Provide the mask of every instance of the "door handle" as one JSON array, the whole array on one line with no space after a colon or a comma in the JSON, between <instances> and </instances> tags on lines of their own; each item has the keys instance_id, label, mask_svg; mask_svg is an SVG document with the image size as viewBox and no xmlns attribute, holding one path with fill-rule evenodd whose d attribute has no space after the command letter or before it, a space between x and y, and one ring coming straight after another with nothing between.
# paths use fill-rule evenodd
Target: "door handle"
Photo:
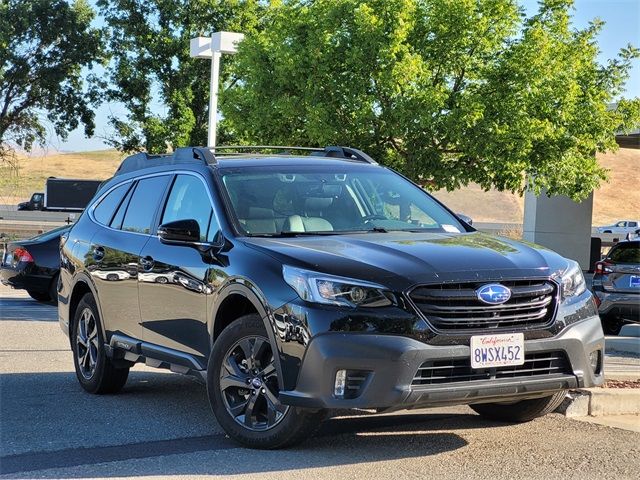
<instances>
[{"instance_id":1,"label":"door handle","mask_svg":"<svg viewBox=\"0 0 640 480\"><path fill-rule=\"evenodd\" d=\"M154 265L154 261L153 258L149 256L145 256L140 258L139 262L142 267L143 271L151 271Z\"/></svg>"},{"instance_id":2,"label":"door handle","mask_svg":"<svg viewBox=\"0 0 640 480\"><path fill-rule=\"evenodd\" d=\"M105 251L103 247L99 246L95 246L93 250L93 257L96 262L98 262L102 261L105 255Z\"/></svg>"}]
</instances>

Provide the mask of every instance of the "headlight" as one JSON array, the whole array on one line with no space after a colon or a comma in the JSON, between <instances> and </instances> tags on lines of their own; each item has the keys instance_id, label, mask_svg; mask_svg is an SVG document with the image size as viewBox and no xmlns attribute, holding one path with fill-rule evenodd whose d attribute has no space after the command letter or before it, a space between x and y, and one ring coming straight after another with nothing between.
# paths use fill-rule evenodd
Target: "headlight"
<instances>
[{"instance_id":1,"label":"headlight","mask_svg":"<svg viewBox=\"0 0 640 480\"><path fill-rule=\"evenodd\" d=\"M561 282L562 294L563 299L570 297L577 296L583 293L586 289L586 283L581 269L578 263L571 260L568 267L560 277Z\"/></svg>"},{"instance_id":2,"label":"headlight","mask_svg":"<svg viewBox=\"0 0 640 480\"><path fill-rule=\"evenodd\" d=\"M380 285L358 280L349 279L296 268L284 265L283 270L283 276L286 282L296 291L300 298L308 302L355 307L381 307L393 304L394 295Z\"/></svg>"}]
</instances>

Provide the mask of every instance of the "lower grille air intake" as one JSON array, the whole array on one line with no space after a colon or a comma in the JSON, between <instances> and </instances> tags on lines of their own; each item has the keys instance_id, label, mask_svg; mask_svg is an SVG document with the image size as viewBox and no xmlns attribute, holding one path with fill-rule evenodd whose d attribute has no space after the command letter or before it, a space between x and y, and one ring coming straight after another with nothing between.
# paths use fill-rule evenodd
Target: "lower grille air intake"
<instances>
[{"instance_id":1,"label":"lower grille air intake","mask_svg":"<svg viewBox=\"0 0 640 480\"><path fill-rule=\"evenodd\" d=\"M478 370L472 370L469 358L461 359L436 360L424 362L418 370L412 382L412 386L462 382L508 378L533 377L558 374L573 374L572 369L565 352L556 351L554 352L534 353L525 355L525 363L521 365Z\"/></svg>"}]
</instances>

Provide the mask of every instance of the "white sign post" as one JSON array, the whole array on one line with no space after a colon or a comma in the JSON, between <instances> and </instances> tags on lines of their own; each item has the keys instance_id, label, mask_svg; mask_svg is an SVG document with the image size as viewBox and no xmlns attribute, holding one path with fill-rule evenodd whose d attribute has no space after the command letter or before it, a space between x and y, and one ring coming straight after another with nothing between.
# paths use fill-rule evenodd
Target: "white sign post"
<instances>
[{"instance_id":1,"label":"white sign post","mask_svg":"<svg viewBox=\"0 0 640 480\"><path fill-rule=\"evenodd\" d=\"M214 32L211 37L197 37L190 40L190 56L196 58L204 58L211 59L210 95L209 108L208 138L207 143L208 147L215 148L216 144L217 114L217 110L219 83L220 58L223 53L230 54L235 54L237 51L237 44L244 39L244 34L232 32Z\"/></svg>"}]
</instances>

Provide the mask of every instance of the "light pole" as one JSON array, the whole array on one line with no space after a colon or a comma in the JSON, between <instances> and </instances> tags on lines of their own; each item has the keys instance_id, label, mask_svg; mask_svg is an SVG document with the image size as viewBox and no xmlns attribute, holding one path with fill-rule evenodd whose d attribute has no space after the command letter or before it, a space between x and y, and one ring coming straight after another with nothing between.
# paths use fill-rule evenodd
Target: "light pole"
<instances>
[{"instance_id":1,"label":"light pole","mask_svg":"<svg viewBox=\"0 0 640 480\"><path fill-rule=\"evenodd\" d=\"M215 32L209 37L197 37L190 40L190 57L211 59L210 97L209 106L208 135L207 146L213 148L216 146L217 110L219 82L220 59L223 53L230 54L235 54L237 51L237 44L244 39L244 34L232 32Z\"/></svg>"}]
</instances>

